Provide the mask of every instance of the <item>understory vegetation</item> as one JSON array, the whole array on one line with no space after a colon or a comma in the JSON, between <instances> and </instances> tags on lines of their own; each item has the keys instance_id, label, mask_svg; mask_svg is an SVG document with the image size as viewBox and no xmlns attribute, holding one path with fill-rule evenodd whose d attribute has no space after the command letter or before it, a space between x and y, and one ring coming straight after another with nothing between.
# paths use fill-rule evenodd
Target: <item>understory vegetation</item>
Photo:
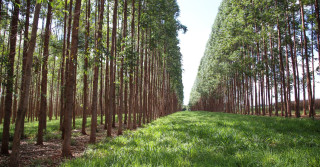
<instances>
[{"instance_id":1,"label":"understory vegetation","mask_svg":"<svg viewBox=\"0 0 320 167\"><path fill-rule=\"evenodd\" d=\"M126 131L123 136L120 136L113 139L107 138L103 141L95 145L90 145L83 157L65 162L62 166L302 166L320 166L320 129L319 131L320 122L309 119L289 119L278 117L267 117L247 116L223 113L218 113L198 111L194 112L186 111L176 113L159 119L135 131Z\"/></svg>"}]
</instances>

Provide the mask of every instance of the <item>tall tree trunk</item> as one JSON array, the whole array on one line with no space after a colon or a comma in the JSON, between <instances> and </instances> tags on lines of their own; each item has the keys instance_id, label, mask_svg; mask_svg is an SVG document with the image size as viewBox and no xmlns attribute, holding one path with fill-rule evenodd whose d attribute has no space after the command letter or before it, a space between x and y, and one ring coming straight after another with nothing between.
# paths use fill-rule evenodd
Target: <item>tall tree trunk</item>
<instances>
[{"instance_id":1,"label":"tall tree trunk","mask_svg":"<svg viewBox=\"0 0 320 167\"><path fill-rule=\"evenodd\" d=\"M47 108L47 78L48 68L47 68L49 53L50 31L51 20L52 10L52 5L51 7L52 0L49 0L48 4L48 8L46 25L44 39L44 44L43 61L42 72L41 91L41 98L39 120L38 130L37 143L35 144L39 145L43 145L43 130L45 127L45 122L47 115L46 116Z\"/></svg>"},{"instance_id":2,"label":"tall tree trunk","mask_svg":"<svg viewBox=\"0 0 320 167\"><path fill-rule=\"evenodd\" d=\"M110 72L111 79L110 80L110 102L111 102L109 106L108 121L107 136L111 136L112 128L112 115L115 111L115 74L114 66L116 54L116 44L117 26L117 22L118 4L118 0L114 0L114 4L113 19L112 39L111 53Z\"/></svg>"},{"instance_id":3,"label":"tall tree trunk","mask_svg":"<svg viewBox=\"0 0 320 167\"><path fill-rule=\"evenodd\" d=\"M39 16L40 13L41 3L37 3L35 8L35 12L33 18L33 25L31 34L31 38L29 43L29 47L27 52L25 69L24 67L25 72L22 77L21 88L21 95L19 101L19 105L17 113L17 117L15 125L14 137L13 140L12 153L11 153L9 165L12 166L18 166L19 160L19 155L20 139L22 131L22 126L24 122L25 112L26 114L28 104L29 96L30 85L31 75L32 62L33 58L33 54L35 49L37 33Z\"/></svg>"},{"instance_id":4,"label":"tall tree trunk","mask_svg":"<svg viewBox=\"0 0 320 167\"><path fill-rule=\"evenodd\" d=\"M104 0L100 0L99 19L98 23L99 27L98 26L97 43L97 54L95 57L94 76L93 85L93 89L92 106L91 127L90 139L90 143L95 143L96 137L97 119L97 110L98 88L98 84L99 66L99 58L101 53L102 47L102 27L103 23L104 5Z\"/></svg>"},{"instance_id":5,"label":"tall tree trunk","mask_svg":"<svg viewBox=\"0 0 320 167\"><path fill-rule=\"evenodd\" d=\"M302 87L303 93L302 91L303 95L303 112L304 114L302 115L307 115L306 108L306 98L305 94L306 96L305 87L305 62L304 64L305 57L303 55L304 49L303 51L303 46L301 46L301 53L302 67ZM301 37L300 39L301 45L303 44L302 33L301 31Z\"/></svg>"},{"instance_id":6,"label":"tall tree trunk","mask_svg":"<svg viewBox=\"0 0 320 167\"><path fill-rule=\"evenodd\" d=\"M110 84L109 82L111 75L109 75L109 68L110 46L110 33L109 16L110 12L109 5L110 4L109 0L107 0L107 40L106 38L107 43L107 47L106 64L106 68L105 85L105 118L105 122L104 129L107 129L108 121L108 117L110 100Z\"/></svg>"},{"instance_id":7,"label":"tall tree trunk","mask_svg":"<svg viewBox=\"0 0 320 167\"><path fill-rule=\"evenodd\" d=\"M50 95L49 110L49 119L51 122L53 115L53 101L54 91L53 93L54 86L55 70L55 66L56 60L55 56L53 57L54 61L52 69L52 77L50 89Z\"/></svg>"},{"instance_id":8,"label":"tall tree trunk","mask_svg":"<svg viewBox=\"0 0 320 167\"><path fill-rule=\"evenodd\" d=\"M137 40L137 48L136 52L138 53L137 62L136 60L135 79L135 91L136 91L135 95L136 99L135 102L136 110L138 118L138 126L141 126L141 121L140 117L141 113L141 106L139 102L140 97L139 96L139 89L140 85L139 80L139 64L140 58L139 60L140 46L140 23L141 7L140 2L139 0L138 17L138 21L137 25L138 29ZM133 0L133 5L135 2L135 0ZM134 24L132 24L133 26L134 29Z\"/></svg>"},{"instance_id":9,"label":"tall tree trunk","mask_svg":"<svg viewBox=\"0 0 320 167\"><path fill-rule=\"evenodd\" d=\"M286 65L287 85L286 87L287 91L287 103L284 105L287 105L287 112L289 113L286 113L290 116L289 117L293 116L291 114L291 104L290 91L291 93L290 89L291 91L290 86L290 76L289 61L288 45L286 42Z\"/></svg>"},{"instance_id":10,"label":"tall tree trunk","mask_svg":"<svg viewBox=\"0 0 320 167\"><path fill-rule=\"evenodd\" d=\"M123 84L124 86L123 79L123 75L124 71L123 69L124 63L124 59L123 54L121 58L120 76L120 82L119 97L119 101L118 118L118 124L119 122L118 131L118 135L121 135L122 133L122 122L123 106L124 103L123 98ZM125 40L127 36L127 5L127 0L124 0L124 5L123 9L124 11L123 20L124 18L123 25L123 34L122 34L124 41L123 39L123 43L127 42ZM123 46L122 50L126 49ZM131 110L133 109L131 108L130 108ZM125 44L124 46L126 46ZM130 91L131 93L131 90Z\"/></svg>"},{"instance_id":11,"label":"tall tree trunk","mask_svg":"<svg viewBox=\"0 0 320 167\"><path fill-rule=\"evenodd\" d=\"M103 114L104 116L103 112L104 114L103 109L103 80L104 82L103 77L103 61L101 56L99 62L100 60L100 95L99 99L100 109L100 124L103 125Z\"/></svg>"},{"instance_id":12,"label":"tall tree trunk","mask_svg":"<svg viewBox=\"0 0 320 167\"><path fill-rule=\"evenodd\" d=\"M88 83L87 79L88 67L89 47L89 43L90 29L90 13L91 9L90 4L90 0L87 0L86 5L86 27L85 46L85 55L84 62L83 85L84 83L83 92L83 112L82 125L82 129L81 133L85 135L86 135L86 129L85 131L87 119L88 101L88 92L87 94L88 88Z\"/></svg>"},{"instance_id":13,"label":"tall tree trunk","mask_svg":"<svg viewBox=\"0 0 320 167\"><path fill-rule=\"evenodd\" d=\"M269 89L270 91L269 86L270 86L269 83L269 66L268 62L267 45L265 39L266 38L263 38L264 52L264 64L266 65L265 69L266 67L266 91L268 103L265 104L268 104L269 108L268 112L269 114L269 116L272 111L270 108L271 108L270 105L271 107L270 98L270 93Z\"/></svg>"},{"instance_id":14,"label":"tall tree trunk","mask_svg":"<svg viewBox=\"0 0 320 167\"><path fill-rule=\"evenodd\" d=\"M279 55L280 69L280 73L282 81L282 83L281 83L283 88L281 93L282 93L284 101L283 100L282 107L285 103L284 109L285 113L285 117L288 117L288 113L286 103L287 105L288 97L287 92L285 86L286 86L285 81L285 77L284 66L282 53L281 42L281 32L279 23L279 19L277 19L277 23L278 39L278 49Z\"/></svg>"},{"instance_id":15,"label":"tall tree trunk","mask_svg":"<svg viewBox=\"0 0 320 167\"><path fill-rule=\"evenodd\" d=\"M74 102L74 98L73 98L75 78L73 75L74 75L75 66L74 61L76 59L77 55L78 37L79 25L80 11L81 13L80 7L81 9L81 0L76 0L76 4L75 5L73 23L72 34L71 49L71 53L69 61L69 74L68 78L67 76L65 93L66 97L66 106L64 115L64 137L62 145L62 156L65 157L71 157L72 153L70 149L71 141L71 121Z\"/></svg>"},{"instance_id":16,"label":"tall tree trunk","mask_svg":"<svg viewBox=\"0 0 320 167\"><path fill-rule=\"evenodd\" d=\"M313 90L312 94L313 94L312 98L314 103L315 103L315 72L314 68L315 70L314 65L314 56L313 49L314 49L313 45L314 47L313 42L313 20L312 22L311 32L311 36L312 42L311 47L312 53L311 51L312 57L311 56L312 64L312 78L313 82L312 86L313 84L312 92ZM313 105L313 109L315 112L315 105ZM313 114L316 115L316 113Z\"/></svg>"},{"instance_id":17,"label":"tall tree trunk","mask_svg":"<svg viewBox=\"0 0 320 167\"><path fill-rule=\"evenodd\" d=\"M132 86L132 90L131 90L135 100L132 102L133 110L133 129L136 129L137 127L136 123L137 123L136 119L137 107L136 102L138 97L137 96L136 92L135 92L137 87L137 83L135 83L135 87ZM132 14L131 19L132 17L131 28L131 36L133 43L132 41L133 49L133 53L135 48L134 42L135 40L135 0L132 0ZM134 70L134 67L133 64L131 69ZM135 71L135 74L139 73L137 72L139 71ZM133 75L132 73L131 75Z\"/></svg>"},{"instance_id":18,"label":"tall tree trunk","mask_svg":"<svg viewBox=\"0 0 320 167\"><path fill-rule=\"evenodd\" d=\"M320 24L319 9L319 5L318 0L315 0L315 10L317 25L318 26L317 29L318 27L317 33L318 49L320 49ZM320 52L318 51L319 67L320 69Z\"/></svg>"},{"instance_id":19,"label":"tall tree trunk","mask_svg":"<svg viewBox=\"0 0 320 167\"><path fill-rule=\"evenodd\" d=\"M69 42L69 37L67 38L67 19L68 15L66 11L65 13L64 18L64 27L63 46L62 54L61 73L61 86L60 105L60 130L62 130L62 140L64 136L63 123L63 119L65 107L65 88L66 84L65 82L66 76L65 76L67 69L67 63L65 63L67 51L65 50L68 50L67 45L66 47L67 43L66 38ZM69 18L68 25L69 23L68 30L71 29L71 19ZM67 0L65 0L65 10L67 10L68 6L67 4ZM69 10L69 17L73 17L72 16L72 11ZM72 6L72 0L70 0L70 6ZM68 35L69 36L70 36L69 34Z\"/></svg>"},{"instance_id":20,"label":"tall tree trunk","mask_svg":"<svg viewBox=\"0 0 320 167\"><path fill-rule=\"evenodd\" d=\"M294 34L293 35L294 43L292 47L292 43L291 39L289 44L290 46L290 51L292 64L293 72L293 85L295 101L295 115L298 119L300 116L300 109L299 105L300 101L298 97L297 79L296 66L295 60L296 54L296 49L295 51L296 46L295 35L295 23L294 19L293 22ZM291 28L289 23L289 19L287 16L288 24L287 22L288 27L288 31L290 37L291 35Z\"/></svg>"},{"instance_id":21,"label":"tall tree trunk","mask_svg":"<svg viewBox=\"0 0 320 167\"><path fill-rule=\"evenodd\" d=\"M0 88L1 94L0 101L1 99L0 105L1 103L0 110L0 124L2 124L2 122L4 111L4 103L5 99L3 98L6 97L2 94L5 92L5 87L3 86L2 85L2 77L3 79L2 74L3 76L2 72L4 71L2 71L4 63L2 61L0 64L1 69L0 72L1 76L0 74L0 86L2 86L1 89ZM3 43L2 52L2 56L6 55L5 54L5 46ZM4 31L3 39L5 39L6 33L6 31ZM9 42L10 42L8 39L8 44L9 46Z\"/></svg>"},{"instance_id":22,"label":"tall tree trunk","mask_svg":"<svg viewBox=\"0 0 320 167\"><path fill-rule=\"evenodd\" d=\"M18 63L16 67L17 71L16 69L16 77L15 84L14 93L15 93L13 105L13 111L12 124L15 123L16 116L17 112L17 108L18 96L18 83L19 75L20 59L21 48L22 34L22 29L20 32L19 52L18 53ZM0 82L1 84L1 80L0 78Z\"/></svg>"},{"instance_id":23,"label":"tall tree trunk","mask_svg":"<svg viewBox=\"0 0 320 167\"><path fill-rule=\"evenodd\" d=\"M304 18L304 10L303 5L301 1L302 0L299 0L300 7L301 11L302 25L304 41L304 45L305 55L306 63L307 81L308 98L309 116L310 117L314 117L315 112L314 111L314 103L312 94L311 79L309 64L309 58L307 44L307 38L305 25Z\"/></svg>"},{"instance_id":24,"label":"tall tree trunk","mask_svg":"<svg viewBox=\"0 0 320 167\"><path fill-rule=\"evenodd\" d=\"M274 84L275 100L275 115L278 116L278 86L276 76L276 72L275 57L273 54L273 48L272 35L270 32L270 51L271 57L273 64L272 62L273 66L272 68L273 76Z\"/></svg>"},{"instance_id":25,"label":"tall tree trunk","mask_svg":"<svg viewBox=\"0 0 320 167\"><path fill-rule=\"evenodd\" d=\"M19 0L15 0L14 3L14 9L12 15L11 23L10 28L10 48L8 61L7 66L7 76L6 87L5 108L4 119L3 130L2 139L1 154L9 154L8 150L9 148L9 138L10 122L10 118L12 110L12 99L13 91L14 71L14 62L16 51L16 44L17 38L18 26L20 2Z\"/></svg>"}]
</instances>

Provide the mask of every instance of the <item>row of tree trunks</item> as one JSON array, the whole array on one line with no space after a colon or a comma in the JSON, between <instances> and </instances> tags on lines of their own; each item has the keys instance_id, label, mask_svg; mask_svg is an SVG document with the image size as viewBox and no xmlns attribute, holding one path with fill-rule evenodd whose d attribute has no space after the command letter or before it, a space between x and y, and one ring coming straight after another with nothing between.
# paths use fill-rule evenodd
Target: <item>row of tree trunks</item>
<instances>
[{"instance_id":1,"label":"row of tree trunks","mask_svg":"<svg viewBox=\"0 0 320 167\"><path fill-rule=\"evenodd\" d=\"M15 53L10 53L10 62L6 72L7 78L5 88L2 84L0 89L6 91L6 99L1 99L0 122L5 117L2 145L2 154L8 154L10 122L15 123L15 128L12 151L10 159L10 166L18 166L20 142L23 136L25 116L31 121L39 121L36 145L44 144L47 117L58 120L62 134L62 157L72 157L71 144L71 138L72 128L76 128L76 117L82 116L81 134L86 134L87 117L91 116L90 143L96 143L97 120L98 114L101 113L101 124L104 122L108 137L114 135L112 127L118 127L118 135L122 134L123 129L135 129L158 118L175 112L180 108L181 100L175 87L177 83L173 64L174 58L170 57L171 46L162 42L158 43L164 47L155 47L153 37L157 30L149 24L144 24L142 13L149 9L146 2L132 0L121 3L116 0L112 1L107 0L107 34L104 30L105 0L97 0L93 3L89 0L85 0L85 15L81 15L81 0L64 1L64 7L65 11L63 23L54 22L55 1L49 0L44 7L42 2L36 3L33 18L31 36L28 40L28 30L31 4L29 0L26 7L26 25L24 35L19 31L19 50L17 67L22 69L22 74L17 70L14 78ZM14 6L13 13L18 16L12 18L10 37L7 48L15 52L18 33L17 25L20 13L18 7ZM85 34L84 51L78 48L82 30ZM98 7L94 21L91 17L92 4L94 4ZM42 22L41 37L37 39L38 22ZM61 46L56 46L56 41L61 42L62 51L57 53L53 50ZM24 38L22 60L20 64L20 52L22 38ZM85 28L79 27L81 19L85 16ZM39 17L42 10L46 11L46 16ZM13 103L13 93L17 94L20 87L19 96L15 96ZM78 82L79 76L83 79L83 84ZM112 22L109 26L111 12L113 15ZM63 34L58 33L57 29L63 29ZM57 26L51 29L51 24ZM0 80L3 79L1 70ZM94 42L90 39L94 35ZM94 22L96 26L90 26ZM83 53L85 55L81 63ZM94 27L95 33L91 32ZM18 0L15 4L19 6ZM103 46L106 41L106 48Z\"/></svg>"},{"instance_id":2,"label":"row of tree trunks","mask_svg":"<svg viewBox=\"0 0 320 167\"><path fill-rule=\"evenodd\" d=\"M299 0L298 4L287 1L283 2L274 1L275 8L280 8L279 6L284 4L285 10L285 19L281 18L279 14L275 14L275 24L267 25L258 22L258 17L254 19L254 33L261 37L263 32L269 35L269 41L263 37L254 42L253 46L241 46L246 49L247 58L255 62L248 68L259 69L253 71L249 74L251 79L246 76L248 72L237 70L233 72L227 80L224 88L226 92L226 96L224 97L225 111L235 113L250 114L250 102L252 114L261 115L265 115L267 111L270 116L274 115L279 116L279 110L281 110L281 116L292 117L292 110L295 110L295 117L300 117L301 107L305 116L309 110L309 117L314 117L315 113L315 93L314 58L309 59L314 55L307 46L310 44L313 51L313 43L308 42L306 19L303 1ZM210 106L214 103L207 101L213 97L206 97L202 96L197 102L191 106L194 109L206 109L213 111ZM315 14L317 23L320 23L318 1L315 0ZM313 31L313 21L311 18L311 30L311 37L313 41L313 33L317 32L317 44L319 47L319 31ZM296 33L297 16L300 17L301 25L301 34ZM302 94L302 108L300 104L300 87ZM292 91L294 96L294 104L292 106L291 97ZM301 65L298 61L297 54L301 55ZM295 12L295 6L300 8ZM297 37L300 35L300 45ZM313 6L311 3L311 9L313 14ZM216 96L217 93L215 93L209 96ZM258 65L263 66L260 70ZM301 51L296 50L300 47ZM276 54L273 50L277 49ZM298 73L301 68L302 72ZM269 43L269 48L266 44ZM313 63L311 68L310 63ZM308 104L305 103L308 99ZM302 65L302 68L298 67ZM254 7L253 1L252 6ZM276 31L271 31L273 29Z\"/></svg>"}]
</instances>

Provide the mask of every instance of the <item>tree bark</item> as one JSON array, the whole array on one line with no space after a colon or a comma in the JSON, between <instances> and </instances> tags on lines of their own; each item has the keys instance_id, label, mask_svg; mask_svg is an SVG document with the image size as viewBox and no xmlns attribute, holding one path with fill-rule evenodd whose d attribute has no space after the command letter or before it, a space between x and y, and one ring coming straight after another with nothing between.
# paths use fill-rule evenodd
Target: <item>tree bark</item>
<instances>
[{"instance_id":1,"label":"tree bark","mask_svg":"<svg viewBox=\"0 0 320 167\"><path fill-rule=\"evenodd\" d=\"M270 51L271 57L273 63L271 64L273 65L272 68L273 76L274 84L275 100L275 115L278 116L278 87L276 78L276 74L275 67L276 69L275 60L275 56L273 54L273 46L272 35L270 32L270 49L271 47ZM271 113L270 117L272 115Z\"/></svg>"},{"instance_id":2,"label":"tree bark","mask_svg":"<svg viewBox=\"0 0 320 167\"><path fill-rule=\"evenodd\" d=\"M300 116L300 109L299 105L300 101L298 97L297 80L296 65L295 60L296 56L296 52L295 47L296 49L295 34L295 20L293 20L293 25L294 31L293 35L294 43L293 45L295 46L292 46L292 42L291 39L289 44L290 46L290 51L292 64L293 72L293 81L294 85L293 86L294 90L295 104L295 115L298 119ZM290 37L291 35L291 28L289 22L289 18L287 18L288 20L288 31Z\"/></svg>"},{"instance_id":3,"label":"tree bark","mask_svg":"<svg viewBox=\"0 0 320 167\"><path fill-rule=\"evenodd\" d=\"M285 103L284 109L285 113L285 117L288 117L288 113L286 103L287 105L288 97L287 92L285 86L286 88L285 80L285 76L283 60L281 44L281 32L279 23L279 19L277 19L277 23L278 39L278 46L279 56L280 68L280 72L282 83L282 88L283 86L282 92L281 92L284 97L283 99L284 99L283 103L281 105L283 106Z\"/></svg>"},{"instance_id":4,"label":"tree bark","mask_svg":"<svg viewBox=\"0 0 320 167\"><path fill-rule=\"evenodd\" d=\"M309 64L309 59L307 43L307 39L305 27L304 16L304 10L303 5L301 1L302 0L299 0L300 7L301 11L302 25L304 41L304 45L305 55L306 63L307 81L308 98L309 116L310 117L314 117L315 112L314 111L314 103L312 94L311 79Z\"/></svg>"},{"instance_id":5,"label":"tree bark","mask_svg":"<svg viewBox=\"0 0 320 167\"><path fill-rule=\"evenodd\" d=\"M123 54L121 58L120 76L120 82L119 97L119 101L118 118L118 125L119 123L118 130L118 135L121 135L122 133L122 117L124 105L123 92L124 80L123 82L124 64L124 59ZM123 24L123 30L122 35L124 40L122 41L124 44L125 47L126 45L126 40L125 40L127 36L127 5L127 0L124 0L124 4L123 8L124 12L123 19L124 19ZM122 50L126 49L123 46ZM130 91L131 93L131 90Z\"/></svg>"},{"instance_id":6,"label":"tree bark","mask_svg":"<svg viewBox=\"0 0 320 167\"><path fill-rule=\"evenodd\" d=\"M110 47L110 31L109 18L110 20L109 13L110 15L109 2L110 4L109 0L107 0L107 40L106 38L107 43L107 47L106 64L106 68L105 85L105 103L106 107L105 108L105 122L104 129L107 129L108 121L108 117L110 100L110 83L109 83L111 75L109 73L109 67Z\"/></svg>"},{"instance_id":7,"label":"tree bark","mask_svg":"<svg viewBox=\"0 0 320 167\"><path fill-rule=\"evenodd\" d=\"M99 18L98 25L97 44L97 54L95 57L94 75L93 86L92 107L91 125L90 142L91 143L95 143L96 137L97 119L97 109L98 91L98 84L99 66L99 58L101 53L102 47L102 28L103 22L104 4L104 0L100 0Z\"/></svg>"},{"instance_id":8,"label":"tree bark","mask_svg":"<svg viewBox=\"0 0 320 167\"><path fill-rule=\"evenodd\" d=\"M318 26L317 29L318 27L317 32L317 37L318 45L318 49L320 49L320 24L319 9L318 0L315 0L315 10L317 25ZM320 52L318 51L319 67L320 69Z\"/></svg>"},{"instance_id":9,"label":"tree bark","mask_svg":"<svg viewBox=\"0 0 320 167\"><path fill-rule=\"evenodd\" d=\"M11 21L10 30L10 45L9 56L7 66L7 74L6 89L5 106L4 119L3 130L2 139L1 154L9 154L8 150L9 148L9 138L10 122L10 118L12 110L12 99L13 91L14 71L14 62L16 51L16 44L17 38L18 26L20 2L19 0L15 0L14 3L14 8Z\"/></svg>"},{"instance_id":10,"label":"tree bark","mask_svg":"<svg viewBox=\"0 0 320 167\"><path fill-rule=\"evenodd\" d=\"M39 123L38 128L37 145L43 145L43 130L45 127L45 122L47 115L46 116L47 108L47 80L48 66L47 68L49 53L50 31L51 20L52 10L52 0L49 0L48 5L48 9L46 25L44 39L44 44L43 61L42 72L41 91L41 101L40 106Z\"/></svg>"},{"instance_id":11,"label":"tree bark","mask_svg":"<svg viewBox=\"0 0 320 167\"><path fill-rule=\"evenodd\" d=\"M110 137L112 132L112 115L115 111L115 73L114 66L116 54L116 44L117 26L117 22L118 4L118 0L114 0L113 20L112 39L111 53L110 72L111 79L110 80L110 102L111 102L109 106L108 120L107 135L108 136Z\"/></svg>"},{"instance_id":12,"label":"tree bark","mask_svg":"<svg viewBox=\"0 0 320 167\"><path fill-rule=\"evenodd\" d=\"M15 124L15 128L13 141L12 152L10 158L9 166L18 166L19 161L19 157L20 137L21 137L24 120L25 114L27 110L29 97L30 84L31 76L31 70L32 66L33 54L35 49L37 33L39 16L40 13L41 3L37 3L35 9L33 25L31 34L31 38L29 43L29 47L27 52L25 69L24 67L25 72L22 77L21 88L21 95L19 101L19 105L17 113L17 119Z\"/></svg>"},{"instance_id":13,"label":"tree bark","mask_svg":"<svg viewBox=\"0 0 320 167\"><path fill-rule=\"evenodd\" d=\"M72 153L70 148L71 142L71 121L74 102L74 98L73 98L75 78L73 75L74 75L75 66L74 61L76 59L77 55L78 37L79 25L80 11L81 13L80 7L81 9L81 0L76 0L76 4L75 5L73 22L72 33L71 49L71 53L69 61L69 74L68 78L67 76L65 93L66 97L66 107L64 115L64 137L62 145L62 156L65 157L71 157Z\"/></svg>"},{"instance_id":14,"label":"tree bark","mask_svg":"<svg viewBox=\"0 0 320 167\"><path fill-rule=\"evenodd\" d=\"M85 131L87 119L88 101L88 80L87 82L88 75L87 77L88 69L88 63L89 49L89 45L90 27L90 10L90 0L87 0L86 5L86 27L85 46L85 55L84 62L83 85L84 83L83 92L83 112L82 125L82 129L81 133L84 135L86 135L86 129Z\"/></svg>"}]
</instances>

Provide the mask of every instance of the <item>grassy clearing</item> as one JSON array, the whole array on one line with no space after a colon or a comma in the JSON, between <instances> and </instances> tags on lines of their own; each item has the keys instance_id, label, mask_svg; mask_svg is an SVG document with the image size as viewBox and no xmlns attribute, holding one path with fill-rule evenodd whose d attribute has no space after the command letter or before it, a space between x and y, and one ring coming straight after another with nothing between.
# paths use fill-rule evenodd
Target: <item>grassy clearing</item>
<instances>
[{"instance_id":1,"label":"grassy clearing","mask_svg":"<svg viewBox=\"0 0 320 167\"><path fill-rule=\"evenodd\" d=\"M128 131L122 136L117 137L113 139L107 138L99 144L89 146L83 157L65 162L62 166L172 166L300 166L320 166L320 122L309 119L292 119L288 118L247 116L221 113L197 112L180 112L157 120L143 128L133 132Z\"/></svg>"}]
</instances>

